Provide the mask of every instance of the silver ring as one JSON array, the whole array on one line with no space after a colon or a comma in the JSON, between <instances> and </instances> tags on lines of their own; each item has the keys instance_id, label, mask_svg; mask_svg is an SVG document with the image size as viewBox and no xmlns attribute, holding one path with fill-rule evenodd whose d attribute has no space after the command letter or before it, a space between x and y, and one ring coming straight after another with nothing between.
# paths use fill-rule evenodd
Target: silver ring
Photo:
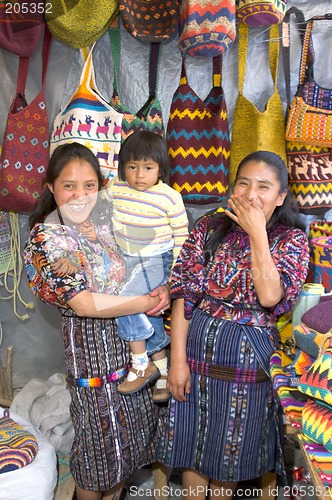
<instances>
[{"instance_id":1,"label":"silver ring","mask_svg":"<svg viewBox=\"0 0 332 500\"><path fill-rule=\"evenodd\" d=\"M164 310L160 310L161 315L163 315L165 311Z\"/></svg>"}]
</instances>

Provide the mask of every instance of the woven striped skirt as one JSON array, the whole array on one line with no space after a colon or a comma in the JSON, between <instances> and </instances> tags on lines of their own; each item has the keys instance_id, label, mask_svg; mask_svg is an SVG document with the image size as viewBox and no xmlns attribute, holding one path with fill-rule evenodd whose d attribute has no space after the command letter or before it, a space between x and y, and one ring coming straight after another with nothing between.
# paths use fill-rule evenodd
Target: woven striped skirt
<instances>
[{"instance_id":1,"label":"woven striped skirt","mask_svg":"<svg viewBox=\"0 0 332 500\"><path fill-rule=\"evenodd\" d=\"M178 402L172 397L159 439L157 456L159 461L171 467L192 469L212 479L219 481L242 481L258 477L269 471L277 469L278 453L281 449L281 438L282 420L277 415L277 405L272 396L272 386L269 374L269 359L275 349L266 330L252 327L214 318L197 308L194 312L188 335L188 360L191 371L191 390L186 402Z\"/></svg>"}]
</instances>

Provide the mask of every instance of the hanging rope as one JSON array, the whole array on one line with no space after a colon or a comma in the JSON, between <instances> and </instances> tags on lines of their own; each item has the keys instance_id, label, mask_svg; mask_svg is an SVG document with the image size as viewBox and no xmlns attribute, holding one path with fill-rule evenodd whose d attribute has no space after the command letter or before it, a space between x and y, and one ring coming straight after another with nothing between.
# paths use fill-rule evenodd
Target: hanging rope
<instances>
[{"instance_id":1,"label":"hanging rope","mask_svg":"<svg viewBox=\"0 0 332 500\"><path fill-rule=\"evenodd\" d=\"M11 243L10 247L11 253L9 261L3 277L3 285L8 295L0 297L3 300L13 300L13 308L15 316L22 321L24 321L30 317L27 313L22 315L18 314L17 306L19 301L25 308L30 310L34 308L34 304L30 302L25 302L22 297L19 289L23 268L23 261L21 253L20 235L18 214L13 212L9 212L11 231Z\"/></svg>"}]
</instances>

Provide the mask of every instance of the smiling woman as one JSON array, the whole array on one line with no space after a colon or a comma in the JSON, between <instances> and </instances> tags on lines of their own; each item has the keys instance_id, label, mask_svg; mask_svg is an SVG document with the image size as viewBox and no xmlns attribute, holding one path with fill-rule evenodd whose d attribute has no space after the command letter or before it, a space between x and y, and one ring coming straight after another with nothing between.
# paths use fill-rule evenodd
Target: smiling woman
<instances>
[{"instance_id":1,"label":"smiling woman","mask_svg":"<svg viewBox=\"0 0 332 500\"><path fill-rule=\"evenodd\" d=\"M98 179L96 173L90 163L85 160L75 158L69 161L53 184L49 183L47 185L49 190L53 193L54 199L63 218L65 218L75 223L81 223L86 220L97 202L97 195L99 188Z\"/></svg>"},{"instance_id":2,"label":"smiling woman","mask_svg":"<svg viewBox=\"0 0 332 500\"><path fill-rule=\"evenodd\" d=\"M112 498L115 492L121 491L123 481L139 468L154 461L154 435L157 424L158 415L152 402L151 392L148 386L133 395L122 396L116 388L126 374L129 361L129 349L118 335L114 317L145 312L155 313L169 304L168 287L159 287L148 295L139 295L135 297L120 297L117 292L125 276L124 264L113 236L109 204L102 204L98 192L102 182L98 161L94 154L83 145L73 143L60 146L53 153L47 171L46 188L30 217L30 234L25 248L24 257L31 289L35 295L48 304L58 307L62 315L61 328L64 343L68 387L71 397L70 413L75 433L70 460L70 468L76 484L76 500Z\"/></svg>"},{"instance_id":3,"label":"smiling woman","mask_svg":"<svg viewBox=\"0 0 332 500\"><path fill-rule=\"evenodd\" d=\"M291 310L295 303L308 270L308 244L295 203L287 187L287 172L285 164L279 156L266 151L258 151L244 158L238 168L233 194L229 201L230 210L207 214L198 221L183 246L173 270L171 282L171 296L173 300L171 326L171 360L168 383L172 396L160 439L157 458L167 466L183 469L183 488L197 487L197 500L205 500L205 492L208 487L210 500L233 496L238 482L257 478L272 470L283 474L281 441L282 423L273 394L269 370L269 360L278 342L278 331L275 325L277 316Z\"/></svg>"}]
</instances>

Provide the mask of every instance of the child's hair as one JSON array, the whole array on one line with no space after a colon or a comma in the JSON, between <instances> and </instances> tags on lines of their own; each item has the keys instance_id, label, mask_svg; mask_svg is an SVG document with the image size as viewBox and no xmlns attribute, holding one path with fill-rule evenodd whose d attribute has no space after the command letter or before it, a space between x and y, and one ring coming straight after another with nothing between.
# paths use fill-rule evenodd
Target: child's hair
<instances>
[{"instance_id":1,"label":"child's hair","mask_svg":"<svg viewBox=\"0 0 332 500\"><path fill-rule=\"evenodd\" d=\"M90 164L96 173L98 180L98 188L101 189L103 181L98 160L92 151L83 145L76 142L64 144L57 147L54 151L49 161L44 182L44 189L41 195L37 200L35 205L29 217L29 226L31 230L36 223L44 222L45 218L57 208L53 193L48 189L47 184L54 185L55 180L58 178L63 168L72 160L84 161Z\"/></svg>"},{"instance_id":2,"label":"child's hair","mask_svg":"<svg viewBox=\"0 0 332 500\"><path fill-rule=\"evenodd\" d=\"M167 147L165 140L158 134L148 131L137 131L126 138L120 149L119 155L118 172L119 178L123 181L125 181L125 165L131 161L138 161L151 159L159 165L159 177L162 181L166 182L169 174L169 159Z\"/></svg>"}]
</instances>

